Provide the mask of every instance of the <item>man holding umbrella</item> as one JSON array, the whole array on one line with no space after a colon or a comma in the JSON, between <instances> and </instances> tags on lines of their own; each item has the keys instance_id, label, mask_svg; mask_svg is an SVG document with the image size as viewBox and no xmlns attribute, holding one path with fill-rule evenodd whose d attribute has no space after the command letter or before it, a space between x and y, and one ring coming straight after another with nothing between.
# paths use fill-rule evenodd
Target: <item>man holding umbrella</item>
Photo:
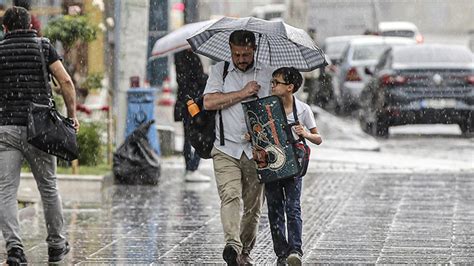
<instances>
[{"instance_id":1,"label":"man holding umbrella","mask_svg":"<svg viewBox=\"0 0 474 266\"><path fill-rule=\"evenodd\" d=\"M279 21L267 21L251 17L241 18L224 17L199 31L187 40L194 52L207 56L214 60L231 62L227 72L225 63L221 62L212 67L204 94L204 108L210 110L221 110L225 144L220 144L220 134L216 134L216 138L211 155L213 159L216 181L221 202L221 218L224 230L226 243L223 254L224 259L229 265L244 264L252 264L249 254L255 244L258 223L263 197L263 185L259 184L255 163L252 158L251 146L244 136L247 131L241 102L255 96L264 97L269 95L271 89L270 82L273 70L279 67L292 66L301 71L310 71L326 64L322 50L316 46L311 38L304 30L296 28ZM219 119L220 115L216 115L216 132L220 132ZM239 215L241 198L244 206L242 219Z\"/></svg>"},{"instance_id":2,"label":"man holding umbrella","mask_svg":"<svg viewBox=\"0 0 474 266\"><path fill-rule=\"evenodd\" d=\"M268 96L271 88L269 83L274 69L266 66L256 66L254 56L257 47L254 33L246 30L237 30L231 33L229 40L232 61L226 70L224 61L211 67L209 78L204 93L204 106L206 110L221 110L224 132L225 145L220 146L220 134L216 134L216 138L211 155L213 159L214 168L219 196L221 200L221 217L226 243L223 253L223 258L228 265L252 265L253 262L249 255L256 242L257 229L263 202L263 185L259 183L257 175L255 162L252 158L251 144L245 140L244 135L247 131L241 102L255 96L261 97ZM241 200L243 201L243 214L240 218ZM219 132L219 123L216 121L216 132ZM259 72L257 78L253 77L255 71Z\"/></svg>"}]
</instances>

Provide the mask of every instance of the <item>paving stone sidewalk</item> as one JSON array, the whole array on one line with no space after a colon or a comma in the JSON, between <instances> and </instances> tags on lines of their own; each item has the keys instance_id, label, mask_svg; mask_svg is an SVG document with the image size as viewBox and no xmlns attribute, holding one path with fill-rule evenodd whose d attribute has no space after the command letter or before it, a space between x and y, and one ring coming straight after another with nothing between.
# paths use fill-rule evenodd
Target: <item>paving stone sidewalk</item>
<instances>
[{"instance_id":1,"label":"paving stone sidewalk","mask_svg":"<svg viewBox=\"0 0 474 266\"><path fill-rule=\"evenodd\" d=\"M445 160L430 160L426 158L384 156L380 154L365 154L364 150L377 150L376 143L362 135L355 139L346 137L346 131L355 132L357 128L334 125L334 119L323 112L319 112L320 130L325 133L325 145L345 150L315 150L304 184L302 202L304 226L304 264L367 263L393 264L405 263L474 264L474 170L471 164ZM138 186L108 185L97 191L95 196L88 194L81 195L81 201L65 201L66 235L74 248L63 264L92 265L104 264L139 265L162 264L222 264L223 236L219 213L219 203L215 183L184 183L182 156L165 160L160 184L156 186ZM44 265L47 261L47 248L44 240L46 236L41 207L36 205L23 212L22 232L30 265ZM274 264L276 259L273 252L266 209L262 215L256 247L251 254L258 264ZM201 162L200 171L212 176L212 164L209 159ZM5 260L4 244L0 237L0 262ZM346 148L363 151L347 152ZM177 126L177 140L181 132ZM161 118L172 116L168 115L156 115ZM183 142L177 141L177 147Z\"/></svg>"},{"instance_id":2,"label":"paving stone sidewalk","mask_svg":"<svg viewBox=\"0 0 474 266\"><path fill-rule=\"evenodd\" d=\"M354 171L341 172L311 169L304 181L304 190L302 199L304 226L304 263L474 263L474 179L472 173L363 173ZM100 202L65 202L66 222L66 234L74 249L64 263L83 265L112 264L157 264L222 263L223 237L219 214L219 202L214 182L201 184L183 182L182 168L164 168L161 183L157 186L132 186L114 185L103 188ZM47 260L47 248L44 242L45 232L41 209L37 206L36 214L23 222L22 227L27 253L31 265L44 264ZM257 245L252 255L259 265L275 263L267 219L266 210L261 219ZM0 248L0 260L6 259L3 244ZM209 174L211 169L204 168Z\"/></svg>"}]
</instances>

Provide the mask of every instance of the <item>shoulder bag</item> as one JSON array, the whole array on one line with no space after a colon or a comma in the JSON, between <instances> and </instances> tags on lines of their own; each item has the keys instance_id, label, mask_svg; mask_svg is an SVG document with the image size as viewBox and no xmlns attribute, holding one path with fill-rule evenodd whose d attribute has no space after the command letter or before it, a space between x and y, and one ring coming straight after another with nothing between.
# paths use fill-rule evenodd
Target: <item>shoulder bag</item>
<instances>
[{"instance_id":1,"label":"shoulder bag","mask_svg":"<svg viewBox=\"0 0 474 266\"><path fill-rule=\"evenodd\" d=\"M305 139L303 137L299 136L298 140L293 138L292 142L295 149L297 160L299 164L299 171L297 177L301 177L305 176L309 164L310 156L311 149L310 148L306 143ZM293 98L293 114L295 122L289 125L290 133L291 136L293 136L291 129L292 126L300 124L298 119L296 105L296 100L294 96Z\"/></svg>"},{"instance_id":2,"label":"shoulder bag","mask_svg":"<svg viewBox=\"0 0 474 266\"><path fill-rule=\"evenodd\" d=\"M56 108L55 103L52 98L52 91L49 84L48 75L41 39L37 37L42 64L42 68L45 85L49 95L50 102L48 105L30 102L28 112L27 135L27 140L30 144L43 151L68 161L74 160L78 158L78 148L75 129L73 125L74 122L70 119L65 117L58 112Z\"/></svg>"}]
</instances>

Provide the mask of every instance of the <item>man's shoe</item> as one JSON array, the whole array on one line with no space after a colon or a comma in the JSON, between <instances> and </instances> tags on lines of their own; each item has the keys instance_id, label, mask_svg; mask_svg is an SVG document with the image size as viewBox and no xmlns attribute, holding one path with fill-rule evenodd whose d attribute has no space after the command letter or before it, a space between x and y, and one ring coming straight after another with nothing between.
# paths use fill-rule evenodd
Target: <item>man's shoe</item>
<instances>
[{"instance_id":1,"label":"man's shoe","mask_svg":"<svg viewBox=\"0 0 474 266\"><path fill-rule=\"evenodd\" d=\"M288 265L287 262L287 258L285 257L279 257L277 260L277 266L284 266Z\"/></svg>"},{"instance_id":2,"label":"man's shoe","mask_svg":"<svg viewBox=\"0 0 474 266\"><path fill-rule=\"evenodd\" d=\"M21 248L13 247L8 251L8 255L7 259L6 264L10 266L18 266L22 264L26 264L27 262L26 257L22 249Z\"/></svg>"},{"instance_id":3,"label":"man's shoe","mask_svg":"<svg viewBox=\"0 0 474 266\"><path fill-rule=\"evenodd\" d=\"M55 248L49 247L48 250L49 259L48 262L59 262L63 260L65 256L69 253L70 249L71 249L67 241L66 240L65 246L61 248Z\"/></svg>"},{"instance_id":4,"label":"man's shoe","mask_svg":"<svg viewBox=\"0 0 474 266\"><path fill-rule=\"evenodd\" d=\"M242 253L240 256L239 260L239 264L242 265L254 265L255 263L252 258L251 258L249 254L245 253Z\"/></svg>"},{"instance_id":5,"label":"man's shoe","mask_svg":"<svg viewBox=\"0 0 474 266\"><path fill-rule=\"evenodd\" d=\"M223 258L226 263L230 266L238 266L238 261L237 263L238 255L238 254L236 250L230 245L226 245L223 252Z\"/></svg>"},{"instance_id":6,"label":"man's shoe","mask_svg":"<svg viewBox=\"0 0 474 266\"><path fill-rule=\"evenodd\" d=\"M287 259L287 262L289 266L301 266L302 264L302 257L299 253L295 252L294 252L290 254Z\"/></svg>"},{"instance_id":7,"label":"man's shoe","mask_svg":"<svg viewBox=\"0 0 474 266\"><path fill-rule=\"evenodd\" d=\"M198 171L192 171L194 172L187 171L185 175L185 181L188 182L210 182L211 180L212 179L208 176L200 174Z\"/></svg>"}]
</instances>

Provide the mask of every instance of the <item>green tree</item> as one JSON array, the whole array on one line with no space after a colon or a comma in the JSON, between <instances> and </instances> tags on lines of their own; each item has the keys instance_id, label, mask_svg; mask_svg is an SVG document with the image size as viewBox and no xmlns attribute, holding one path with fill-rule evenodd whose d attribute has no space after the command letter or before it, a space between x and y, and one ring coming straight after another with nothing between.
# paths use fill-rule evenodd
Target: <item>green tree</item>
<instances>
[{"instance_id":1,"label":"green tree","mask_svg":"<svg viewBox=\"0 0 474 266\"><path fill-rule=\"evenodd\" d=\"M86 78L84 82L81 85L83 88L88 90L89 91L95 91L101 88L102 86L102 81L104 77L103 73L90 73Z\"/></svg>"},{"instance_id":2,"label":"green tree","mask_svg":"<svg viewBox=\"0 0 474 266\"><path fill-rule=\"evenodd\" d=\"M87 72L87 68L84 68L83 59L84 55L80 53L82 49L73 49L79 47L79 45L93 41L97 38L98 27L90 22L87 16L83 15L64 15L51 20L49 22L44 30L44 36L50 39L53 44L57 41L62 43L64 50L64 64L67 70L73 79L80 94L84 97L87 95L88 91L80 90L82 88L77 85L82 85L84 77ZM79 73L79 80L76 80L76 73Z\"/></svg>"},{"instance_id":3,"label":"green tree","mask_svg":"<svg viewBox=\"0 0 474 266\"><path fill-rule=\"evenodd\" d=\"M44 35L48 38L54 43L55 41L59 41L62 43L66 53L70 51L78 41L81 41L87 43L92 41L96 39L96 35L98 29L96 25L92 25L88 20L86 16L81 15L77 16L65 15L54 19L49 22L47 26L44 30Z\"/></svg>"}]
</instances>

